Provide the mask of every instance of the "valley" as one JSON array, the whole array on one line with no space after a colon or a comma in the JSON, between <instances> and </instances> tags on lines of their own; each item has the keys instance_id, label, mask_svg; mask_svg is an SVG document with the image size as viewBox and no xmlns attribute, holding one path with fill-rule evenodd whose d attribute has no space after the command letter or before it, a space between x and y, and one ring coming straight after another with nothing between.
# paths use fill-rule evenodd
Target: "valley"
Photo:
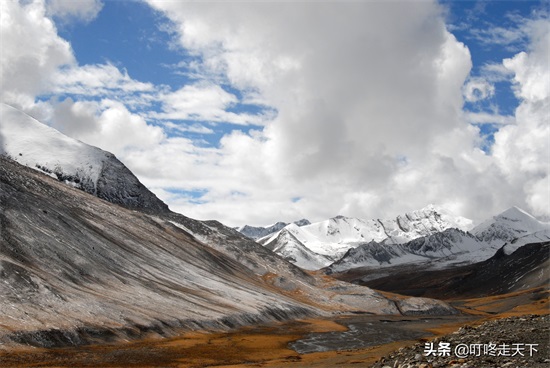
<instances>
[{"instance_id":1,"label":"valley","mask_svg":"<svg viewBox=\"0 0 550 368\"><path fill-rule=\"evenodd\" d=\"M41 348L22 348L6 353L0 353L0 360L5 367L134 367L176 367L180 368L203 367L339 367L372 366L384 356L389 356L399 349L413 344L417 341L428 341L454 332L464 326L478 326L482 323L516 316L535 315L549 315L550 301L548 290L539 288L492 297L457 300L451 303L462 311L462 315L442 317L411 317L363 315L345 316L327 319L306 319L261 326L245 327L229 332L188 332L172 338L161 338L152 331L147 338L133 342L84 346L76 348L45 349ZM334 341L329 351L299 353L291 349L292 344L302 339L317 335L346 333L348 324L360 322L376 331L392 332L392 341L381 341L378 333L364 334L363 348L346 349L346 337ZM546 335L550 332L547 324L541 327ZM544 354L543 361L548 358L548 348Z\"/></svg>"},{"instance_id":2,"label":"valley","mask_svg":"<svg viewBox=\"0 0 550 368\"><path fill-rule=\"evenodd\" d=\"M267 228L230 228L215 220L199 221L173 211L142 184L114 155L70 138L7 105L0 105L0 324L0 367L241 367L248 366L287 367L369 366L398 348L440 337L465 325L476 326L487 321L526 315L549 315L549 226L515 206L474 227L471 221L432 205L388 220L374 219L368 220L339 216L320 222L279 223ZM264 237L253 239L240 232L244 229L251 235ZM542 332L549 330L543 319Z\"/></svg>"}]
</instances>

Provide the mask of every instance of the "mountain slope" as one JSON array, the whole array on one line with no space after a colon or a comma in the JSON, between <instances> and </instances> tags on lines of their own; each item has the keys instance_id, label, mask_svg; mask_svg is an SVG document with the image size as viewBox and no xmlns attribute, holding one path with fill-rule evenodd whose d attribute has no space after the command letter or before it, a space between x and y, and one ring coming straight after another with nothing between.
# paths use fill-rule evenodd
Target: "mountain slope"
<instances>
[{"instance_id":1,"label":"mountain slope","mask_svg":"<svg viewBox=\"0 0 550 368\"><path fill-rule=\"evenodd\" d=\"M65 136L56 130L41 123L13 107L0 103L0 154L9 157L22 164L45 173L57 179L98 197L126 207L154 212L166 212L169 208L151 192L144 187L128 168L123 165L113 154Z\"/></svg>"},{"instance_id":2,"label":"mountain slope","mask_svg":"<svg viewBox=\"0 0 550 368\"><path fill-rule=\"evenodd\" d=\"M497 250L468 233L457 229L447 229L441 232L412 240L404 244L383 244L372 242L359 245L357 248L351 249L340 259L329 266L325 272L332 273L359 267L374 267L378 268L410 263L423 263L425 267L441 267L456 263L467 262L471 260L479 261L491 257Z\"/></svg>"},{"instance_id":3,"label":"mountain slope","mask_svg":"<svg viewBox=\"0 0 550 368\"><path fill-rule=\"evenodd\" d=\"M157 329L169 334L171 328L216 328L316 314L319 310L271 290L261 279L237 262L197 241L187 233L165 221L161 221L142 213L121 208L16 165L0 158L0 193L1 213L0 272L3 281L0 285L0 341L20 340L39 345L56 344L51 340L59 329L66 335L63 342L84 341L90 337L81 328L102 331L125 338L134 328ZM10 334L11 330L19 331L16 335Z\"/></svg>"},{"instance_id":4,"label":"mountain slope","mask_svg":"<svg viewBox=\"0 0 550 368\"><path fill-rule=\"evenodd\" d=\"M472 233L454 229L450 229L427 236L418 238L403 244L393 244L372 242L361 244L357 248L351 249L340 259L327 267L326 272L330 273L339 272L361 267L389 267L400 264L421 263L422 267L434 269L479 262L489 259L504 245L503 251L508 255L527 243L549 241L550 237L550 229L547 224L541 222L524 211L515 207L513 207L472 229Z\"/></svg>"},{"instance_id":5,"label":"mountain slope","mask_svg":"<svg viewBox=\"0 0 550 368\"><path fill-rule=\"evenodd\" d=\"M462 266L439 270L427 270L424 266L412 265L391 269L388 275L381 277L373 277L368 274L360 274L353 270L337 276L348 281L382 290L394 292L406 295L442 298L461 298L482 297L541 287L547 287L550 280L550 241L527 244L508 255L501 249L492 257L484 261Z\"/></svg>"},{"instance_id":6,"label":"mountain slope","mask_svg":"<svg viewBox=\"0 0 550 368\"><path fill-rule=\"evenodd\" d=\"M550 229L550 225L539 221L531 215L521 209L515 207L511 207L498 215L482 223L470 231L479 239L492 245L501 246L506 243L512 242L515 239L520 238L533 233L544 231Z\"/></svg>"},{"instance_id":7,"label":"mountain slope","mask_svg":"<svg viewBox=\"0 0 550 368\"><path fill-rule=\"evenodd\" d=\"M40 170L28 168L0 155L0 277L0 345L6 346L17 343L45 346L61 346L140 337L150 332L166 336L184 329L231 328L240 325L331 313L360 312L387 314L413 313L454 313L445 303L428 299L389 299L371 289L310 275L243 235L215 221L200 222L166 210L151 211L151 207L127 209L118 205L115 197L100 199ZM55 133L45 131L44 142L34 145L27 153L25 145L16 146L22 157L32 157L38 146L45 150L51 142L58 144L55 151L62 156L71 151L68 161L58 160L58 164L67 163L69 169L59 165L60 172L69 172L72 163L82 163L90 152L102 153L65 137L58 141ZM0 120L2 147L14 147L12 140L19 142L23 139L6 128L5 120ZM106 187L117 187L109 181L115 181L126 187L125 180L138 180L128 175L124 169L119 176L104 176ZM83 148L83 157L79 156L79 149L70 150L71 145ZM99 169L98 180L102 177Z\"/></svg>"}]
</instances>

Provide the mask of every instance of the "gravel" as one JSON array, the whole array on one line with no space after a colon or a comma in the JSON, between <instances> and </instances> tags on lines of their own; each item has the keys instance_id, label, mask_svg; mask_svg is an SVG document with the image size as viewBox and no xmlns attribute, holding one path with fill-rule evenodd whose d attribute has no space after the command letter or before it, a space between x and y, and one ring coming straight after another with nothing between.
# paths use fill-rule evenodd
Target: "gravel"
<instances>
[{"instance_id":1,"label":"gravel","mask_svg":"<svg viewBox=\"0 0 550 368\"><path fill-rule=\"evenodd\" d=\"M486 322L477 327L465 326L453 333L400 349L381 359L372 366L376 368L436 368L440 367L461 368L514 368L518 367L541 368L546 368L550 366L550 316L525 315L518 317L510 317Z\"/></svg>"}]
</instances>

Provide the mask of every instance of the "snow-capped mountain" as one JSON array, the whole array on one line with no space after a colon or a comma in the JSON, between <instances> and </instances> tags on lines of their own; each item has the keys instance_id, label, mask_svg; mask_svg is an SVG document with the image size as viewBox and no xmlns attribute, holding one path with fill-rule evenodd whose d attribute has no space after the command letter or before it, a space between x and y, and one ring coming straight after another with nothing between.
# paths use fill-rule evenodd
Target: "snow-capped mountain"
<instances>
[{"instance_id":1,"label":"snow-capped mountain","mask_svg":"<svg viewBox=\"0 0 550 368\"><path fill-rule=\"evenodd\" d=\"M340 259L327 268L327 272L332 273L360 267L389 267L401 264L423 263L425 268L443 268L454 265L480 262L490 258L502 247L505 254L510 254L523 245L530 243L542 242L550 240L550 229L547 224L543 223L517 207L513 207L486 221L467 232L452 228L427 236L418 238L403 244L395 244L371 242L362 244L355 249L351 249Z\"/></svg>"},{"instance_id":2,"label":"snow-capped mountain","mask_svg":"<svg viewBox=\"0 0 550 368\"><path fill-rule=\"evenodd\" d=\"M405 214L390 220L373 219L369 220L339 216L320 222L300 227L293 225L289 225L273 235L258 239L260 243L294 263L308 269L318 269L324 267L341 258L348 250L369 242L375 242L381 244L402 244L414 239L443 231L450 228L456 228L467 230L471 227L472 221L465 218L453 215L449 212L432 204L423 209ZM299 259L301 255L305 255L303 259Z\"/></svg>"},{"instance_id":3,"label":"snow-capped mountain","mask_svg":"<svg viewBox=\"0 0 550 368\"><path fill-rule=\"evenodd\" d=\"M269 235L275 233L279 231L289 224L284 222L278 222L270 226L264 227L258 227L246 225L236 229L241 233L246 236L255 240L256 240ZM298 226L303 226L308 225L311 223L306 219L302 219L292 223Z\"/></svg>"},{"instance_id":4,"label":"snow-capped mountain","mask_svg":"<svg viewBox=\"0 0 550 368\"><path fill-rule=\"evenodd\" d=\"M278 236L278 241L269 243L265 247L278 254L288 261L304 269L317 269L323 267L322 265L329 264L332 262L332 258L328 256L316 253L311 250L300 242L293 234L293 229L299 227L293 223L283 232Z\"/></svg>"},{"instance_id":5,"label":"snow-capped mountain","mask_svg":"<svg viewBox=\"0 0 550 368\"><path fill-rule=\"evenodd\" d=\"M47 126L18 110L8 105L0 103L0 155L6 156L24 165L45 173L59 180L105 200L131 208L155 212L159 211L164 212L168 210L168 206L158 199L155 195L142 185L129 169L124 166L114 155L110 153L68 137L56 130Z\"/></svg>"},{"instance_id":6,"label":"snow-capped mountain","mask_svg":"<svg viewBox=\"0 0 550 368\"><path fill-rule=\"evenodd\" d=\"M548 230L550 224L541 222L531 215L520 208L512 207L497 215L490 219L485 221L471 230L471 233L481 240L497 246L501 246L514 240L538 232Z\"/></svg>"},{"instance_id":7,"label":"snow-capped mountain","mask_svg":"<svg viewBox=\"0 0 550 368\"><path fill-rule=\"evenodd\" d=\"M327 269L328 274L360 267L375 267L379 268L411 263L428 263L435 260L457 261L457 257L467 253L483 251L483 255L477 254L484 259L488 258L493 255L496 250L488 247L471 234L454 228L451 228L428 236L418 238L403 244L393 244L372 242L366 243L348 251L342 258L330 265Z\"/></svg>"}]
</instances>

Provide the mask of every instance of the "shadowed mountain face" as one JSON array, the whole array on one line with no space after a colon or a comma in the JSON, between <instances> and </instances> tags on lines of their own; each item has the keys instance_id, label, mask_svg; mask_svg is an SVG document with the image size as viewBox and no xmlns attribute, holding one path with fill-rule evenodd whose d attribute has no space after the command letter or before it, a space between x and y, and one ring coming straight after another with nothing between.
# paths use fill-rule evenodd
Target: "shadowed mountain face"
<instances>
[{"instance_id":1,"label":"shadowed mountain face","mask_svg":"<svg viewBox=\"0 0 550 368\"><path fill-rule=\"evenodd\" d=\"M385 269L383 273L378 270L365 268L353 269L334 276L342 280L371 287L376 289L399 293L404 295L440 298L462 298L490 296L539 287L548 287L550 279L550 241L523 245L508 256L505 252L505 245L492 257L485 261L464 266L438 270L427 270L424 265L401 265Z\"/></svg>"}]
</instances>

